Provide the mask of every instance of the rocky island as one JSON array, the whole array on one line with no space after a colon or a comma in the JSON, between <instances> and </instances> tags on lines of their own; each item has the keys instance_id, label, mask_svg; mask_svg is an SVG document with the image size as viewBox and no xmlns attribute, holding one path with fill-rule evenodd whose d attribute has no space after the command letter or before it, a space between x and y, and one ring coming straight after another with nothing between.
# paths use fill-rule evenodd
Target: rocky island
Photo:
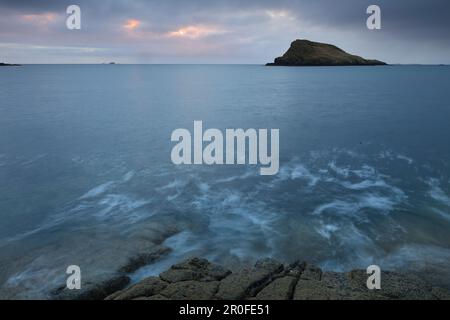
<instances>
[{"instance_id":1,"label":"rocky island","mask_svg":"<svg viewBox=\"0 0 450 320\"><path fill-rule=\"evenodd\" d=\"M18 64L12 64L4 63L0 63L0 67L3 66L22 66Z\"/></svg>"},{"instance_id":2,"label":"rocky island","mask_svg":"<svg viewBox=\"0 0 450 320\"><path fill-rule=\"evenodd\" d=\"M200 258L191 258L183 262L174 265L157 276L151 276L131 285L129 277L123 273L105 282L89 286L76 297L63 288L54 298L61 299L69 299L96 300L100 299L113 300L337 300L408 299L433 300L450 299L450 291L431 284L425 281L418 275L410 273L381 272L381 290L369 290L366 285L368 276L365 270L355 270L344 273L325 271L311 264L303 262L297 262L287 265L270 258L260 260L253 266L245 267L233 272L224 267Z\"/></svg>"},{"instance_id":3,"label":"rocky island","mask_svg":"<svg viewBox=\"0 0 450 320\"><path fill-rule=\"evenodd\" d=\"M386 65L386 63L378 60L368 60L356 55L352 55L333 45L329 44L314 42L307 40L295 40L291 45L287 52L282 56L275 59L273 63L266 64L266 66L373 66Z\"/></svg>"}]
</instances>

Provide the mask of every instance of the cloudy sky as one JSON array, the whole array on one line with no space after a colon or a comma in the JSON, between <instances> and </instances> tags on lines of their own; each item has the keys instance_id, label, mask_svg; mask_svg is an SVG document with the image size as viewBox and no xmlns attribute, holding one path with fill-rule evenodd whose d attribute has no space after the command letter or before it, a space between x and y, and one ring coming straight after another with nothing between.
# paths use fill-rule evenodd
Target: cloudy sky
<instances>
[{"instance_id":1,"label":"cloudy sky","mask_svg":"<svg viewBox=\"0 0 450 320\"><path fill-rule=\"evenodd\" d=\"M352 53L393 63L450 63L450 0L313 0L158 0L0 0L0 62L21 63L99 63L113 61L124 63L265 63L285 52L291 42L298 38L334 44ZM372 31L366 28L366 9L371 4L380 5L382 12L382 30ZM82 12L82 30L68 30L65 25L67 5L78 4Z\"/></svg>"}]
</instances>

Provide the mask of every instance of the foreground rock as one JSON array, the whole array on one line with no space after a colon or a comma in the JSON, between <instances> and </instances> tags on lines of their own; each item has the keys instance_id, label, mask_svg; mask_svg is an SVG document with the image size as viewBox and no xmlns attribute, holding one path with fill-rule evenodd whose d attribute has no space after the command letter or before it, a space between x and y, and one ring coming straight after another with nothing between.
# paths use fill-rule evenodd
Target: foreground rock
<instances>
[{"instance_id":1,"label":"foreground rock","mask_svg":"<svg viewBox=\"0 0 450 320\"><path fill-rule=\"evenodd\" d=\"M364 66L387 65L384 62L376 60L368 60L358 56L349 54L336 46L328 44L314 42L306 40L295 40L291 45L287 52L282 56L275 59L273 63L268 63L267 66Z\"/></svg>"},{"instance_id":2,"label":"foreground rock","mask_svg":"<svg viewBox=\"0 0 450 320\"><path fill-rule=\"evenodd\" d=\"M239 272L232 274L223 280L220 284L219 289L216 295L217 298L227 300L238 300L254 296L259 291L272 281L273 278L283 270L283 265L271 259L265 259L267 260L258 261L252 269L245 269Z\"/></svg>"},{"instance_id":3,"label":"foreground rock","mask_svg":"<svg viewBox=\"0 0 450 320\"><path fill-rule=\"evenodd\" d=\"M223 279L230 274L230 271L220 266L210 263L204 259L193 258L187 261L173 266L168 270L160 274L160 278L165 281L169 283L174 283L184 281L199 281L203 282L210 281L218 281Z\"/></svg>"},{"instance_id":4,"label":"foreground rock","mask_svg":"<svg viewBox=\"0 0 450 320\"><path fill-rule=\"evenodd\" d=\"M97 282L92 282L88 281L83 283L83 289L79 291L77 290L70 290L63 286L54 290L51 294L52 294L52 299L63 300L102 300L106 297L117 292L128 285L131 279L127 276L123 275L116 274L101 280Z\"/></svg>"},{"instance_id":5,"label":"foreground rock","mask_svg":"<svg viewBox=\"0 0 450 320\"><path fill-rule=\"evenodd\" d=\"M194 258L173 266L158 277L150 277L122 290L113 293L105 299L110 300L231 300L311 300L343 300L352 299L356 300L379 299L428 299L433 300L450 299L450 292L444 289L432 286L414 275L389 272L382 272L382 290L368 290L366 286L367 276L366 272L362 270L355 270L347 273L325 272L315 266L304 263L296 263L286 266L272 259L266 259L259 261L251 268L246 268L234 273L218 265L211 263L204 259Z\"/></svg>"},{"instance_id":6,"label":"foreground rock","mask_svg":"<svg viewBox=\"0 0 450 320\"><path fill-rule=\"evenodd\" d=\"M148 250L140 253L127 259L124 259L124 263L118 270L110 272L103 272L93 275L91 274L82 278L82 286L81 290L68 290L65 283L51 291L49 298L57 300L102 300L111 295L118 295L122 289L128 286L131 280L129 275L140 268L144 266L155 262L170 252L169 248L157 245ZM165 282L156 278L159 282L155 282L152 278L148 278L138 284L136 296L142 296L149 295L153 290L158 292L165 287ZM127 299L132 299L133 297L126 295L120 298Z\"/></svg>"}]
</instances>

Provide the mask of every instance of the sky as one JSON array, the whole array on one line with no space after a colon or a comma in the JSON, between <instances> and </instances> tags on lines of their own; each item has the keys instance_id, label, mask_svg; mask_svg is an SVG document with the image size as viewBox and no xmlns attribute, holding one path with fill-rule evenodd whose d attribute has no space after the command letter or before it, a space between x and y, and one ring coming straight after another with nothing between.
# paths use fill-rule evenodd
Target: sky
<instances>
[{"instance_id":1,"label":"sky","mask_svg":"<svg viewBox=\"0 0 450 320\"><path fill-rule=\"evenodd\" d=\"M350 53L391 63L450 64L450 1L445 0L236 0L71 0L0 0L0 62L21 63L103 63L113 61L119 63L188 63L264 64L283 54L294 39L303 39L334 44ZM371 3L381 7L382 30L370 30L366 28L367 8ZM73 3L81 7L81 30L69 30L66 26L66 8Z\"/></svg>"}]
</instances>

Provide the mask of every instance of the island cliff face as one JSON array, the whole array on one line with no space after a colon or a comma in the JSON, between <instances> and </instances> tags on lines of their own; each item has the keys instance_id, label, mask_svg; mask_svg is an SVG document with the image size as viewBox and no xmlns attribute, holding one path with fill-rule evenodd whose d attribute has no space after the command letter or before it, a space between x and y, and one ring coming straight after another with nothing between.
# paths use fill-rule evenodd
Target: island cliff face
<instances>
[{"instance_id":1,"label":"island cliff face","mask_svg":"<svg viewBox=\"0 0 450 320\"><path fill-rule=\"evenodd\" d=\"M291 45L287 52L282 56L275 59L273 63L265 64L268 66L368 66L387 65L384 62L376 60L368 60L358 56L352 55L333 45L314 42L307 40L295 40Z\"/></svg>"}]
</instances>

